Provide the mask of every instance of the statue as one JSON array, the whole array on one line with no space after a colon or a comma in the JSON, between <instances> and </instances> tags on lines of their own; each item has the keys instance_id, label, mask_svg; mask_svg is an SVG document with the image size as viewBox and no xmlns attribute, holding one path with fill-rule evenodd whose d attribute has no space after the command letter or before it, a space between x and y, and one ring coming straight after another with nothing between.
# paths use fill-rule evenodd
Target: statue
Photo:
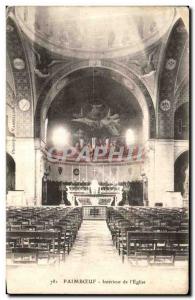
<instances>
[{"instance_id":1,"label":"statue","mask_svg":"<svg viewBox=\"0 0 195 300\"><path fill-rule=\"evenodd\" d=\"M57 63L62 63L65 61L58 59L60 60L55 60L50 57L46 52L43 52L43 50L39 49L39 51L32 47L32 52L34 56L35 64L34 71L36 75L40 78L46 78L50 76L50 67Z\"/></svg>"},{"instance_id":2,"label":"statue","mask_svg":"<svg viewBox=\"0 0 195 300\"><path fill-rule=\"evenodd\" d=\"M141 61L135 60L130 60L129 63L130 64L137 66L142 77L150 75L155 73L156 72L155 61L155 55L157 51L157 48L155 48L151 53L147 54L146 53L147 57Z\"/></svg>"},{"instance_id":3,"label":"statue","mask_svg":"<svg viewBox=\"0 0 195 300\"><path fill-rule=\"evenodd\" d=\"M189 191L189 165L188 165L185 171L185 177L183 185L183 191L184 189L183 197L184 199L188 199Z\"/></svg>"},{"instance_id":4,"label":"statue","mask_svg":"<svg viewBox=\"0 0 195 300\"><path fill-rule=\"evenodd\" d=\"M104 117L99 119L98 116L98 114L99 116L101 111L100 110L102 106L103 105L92 105L92 109L87 116L84 116L83 111L81 112L83 113L77 116L75 114L74 117L72 120L72 122L76 123L80 123L81 125L85 125L89 127L93 130L102 129L107 129L112 136L119 136L120 132L119 133L120 125L120 119L119 114L113 114L112 116L109 108L107 115Z\"/></svg>"}]
</instances>

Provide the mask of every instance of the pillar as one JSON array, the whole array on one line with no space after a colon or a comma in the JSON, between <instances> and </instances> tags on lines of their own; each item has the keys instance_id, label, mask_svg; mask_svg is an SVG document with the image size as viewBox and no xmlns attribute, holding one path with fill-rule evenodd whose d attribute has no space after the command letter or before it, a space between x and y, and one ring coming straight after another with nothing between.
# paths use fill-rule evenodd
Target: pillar
<instances>
[{"instance_id":1,"label":"pillar","mask_svg":"<svg viewBox=\"0 0 195 300\"><path fill-rule=\"evenodd\" d=\"M22 137L17 137L15 140L15 150L16 172L16 190L19 191L23 191L24 195L24 204L27 205L34 205L35 193L35 160L34 143L34 139L32 138Z\"/></svg>"},{"instance_id":2,"label":"pillar","mask_svg":"<svg viewBox=\"0 0 195 300\"><path fill-rule=\"evenodd\" d=\"M154 192L155 198L154 196L155 203L152 204L154 204L157 202L163 202L163 199L167 198L166 197L166 192L173 192L174 190L174 140L155 140L154 159L154 186L155 194Z\"/></svg>"},{"instance_id":3,"label":"pillar","mask_svg":"<svg viewBox=\"0 0 195 300\"><path fill-rule=\"evenodd\" d=\"M40 141L39 139L35 139L34 143L35 153L35 202L37 206L43 205L42 204L42 180L44 173L44 164L43 157L41 149Z\"/></svg>"}]
</instances>

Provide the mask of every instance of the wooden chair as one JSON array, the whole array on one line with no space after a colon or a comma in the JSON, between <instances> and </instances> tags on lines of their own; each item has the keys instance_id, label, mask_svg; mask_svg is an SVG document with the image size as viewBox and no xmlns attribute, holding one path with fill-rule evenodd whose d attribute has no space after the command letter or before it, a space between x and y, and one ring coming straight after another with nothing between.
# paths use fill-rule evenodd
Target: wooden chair
<instances>
[{"instance_id":1,"label":"wooden chair","mask_svg":"<svg viewBox=\"0 0 195 300\"><path fill-rule=\"evenodd\" d=\"M140 258L144 256L147 258L148 263L151 263L151 256L153 259L153 263L155 263L159 257L163 260L167 257L171 257L171 263L174 264L176 256L180 256L185 257L188 251L188 235L184 232L133 232L129 231L127 234L127 248L123 247L123 257L126 253L127 257L133 256L137 260L138 256Z\"/></svg>"}]
</instances>

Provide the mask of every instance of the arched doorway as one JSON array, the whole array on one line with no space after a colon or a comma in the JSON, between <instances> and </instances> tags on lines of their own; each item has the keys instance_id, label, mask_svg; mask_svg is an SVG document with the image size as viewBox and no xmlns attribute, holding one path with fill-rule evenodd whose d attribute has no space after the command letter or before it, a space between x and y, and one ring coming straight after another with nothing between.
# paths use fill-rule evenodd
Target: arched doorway
<instances>
[{"instance_id":1,"label":"arched doorway","mask_svg":"<svg viewBox=\"0 0 195 300\"><path fill-rule=\"evenodd\" d=\"M6 153L6 192L15 190L15 162L13 158L12 158L10 154Z\"/></svg>"},{"instance_id":2,"label":"arched doorway","mask_svg":"<svg viewBox=\"0 0 195 300\"><path fill-rule=\"evenodd\" d=\"M188 197L189 181L189 152L187 151L185 151L176 159L174 167L174 191L176 192L180 192L183 198L187 198Z\"/></svg>"}]
</instances>

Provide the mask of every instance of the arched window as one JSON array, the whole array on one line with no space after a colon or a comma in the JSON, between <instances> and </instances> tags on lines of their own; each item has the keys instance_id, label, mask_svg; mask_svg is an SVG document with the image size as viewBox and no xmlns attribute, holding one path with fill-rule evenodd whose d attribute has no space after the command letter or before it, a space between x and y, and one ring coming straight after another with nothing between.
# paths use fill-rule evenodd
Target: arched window
<instances>
[{"instance_id":1,"label":"arched window","mask_svg":"<svg viewBox=\"0 0 195 300\"><path fill-rule=\"evenodd\" d=\"M13 190L15 190L15 162L13 158L7 153L6 154L6 192Z\"/></svg>"},{"instance_id":2,"label":"arched window","mask_svg":"<svg viewBox=\"0 0 195 300\"><path fill-rule=\"evenodd\" d=\"M174 167L174 191L177 192L181 192L182 196L187 192L188 188L188 184L189 180L188 175L189 159L189 155L188 151L186 151L183 153L176 159Z\"/></svg>"}]
</instances>

